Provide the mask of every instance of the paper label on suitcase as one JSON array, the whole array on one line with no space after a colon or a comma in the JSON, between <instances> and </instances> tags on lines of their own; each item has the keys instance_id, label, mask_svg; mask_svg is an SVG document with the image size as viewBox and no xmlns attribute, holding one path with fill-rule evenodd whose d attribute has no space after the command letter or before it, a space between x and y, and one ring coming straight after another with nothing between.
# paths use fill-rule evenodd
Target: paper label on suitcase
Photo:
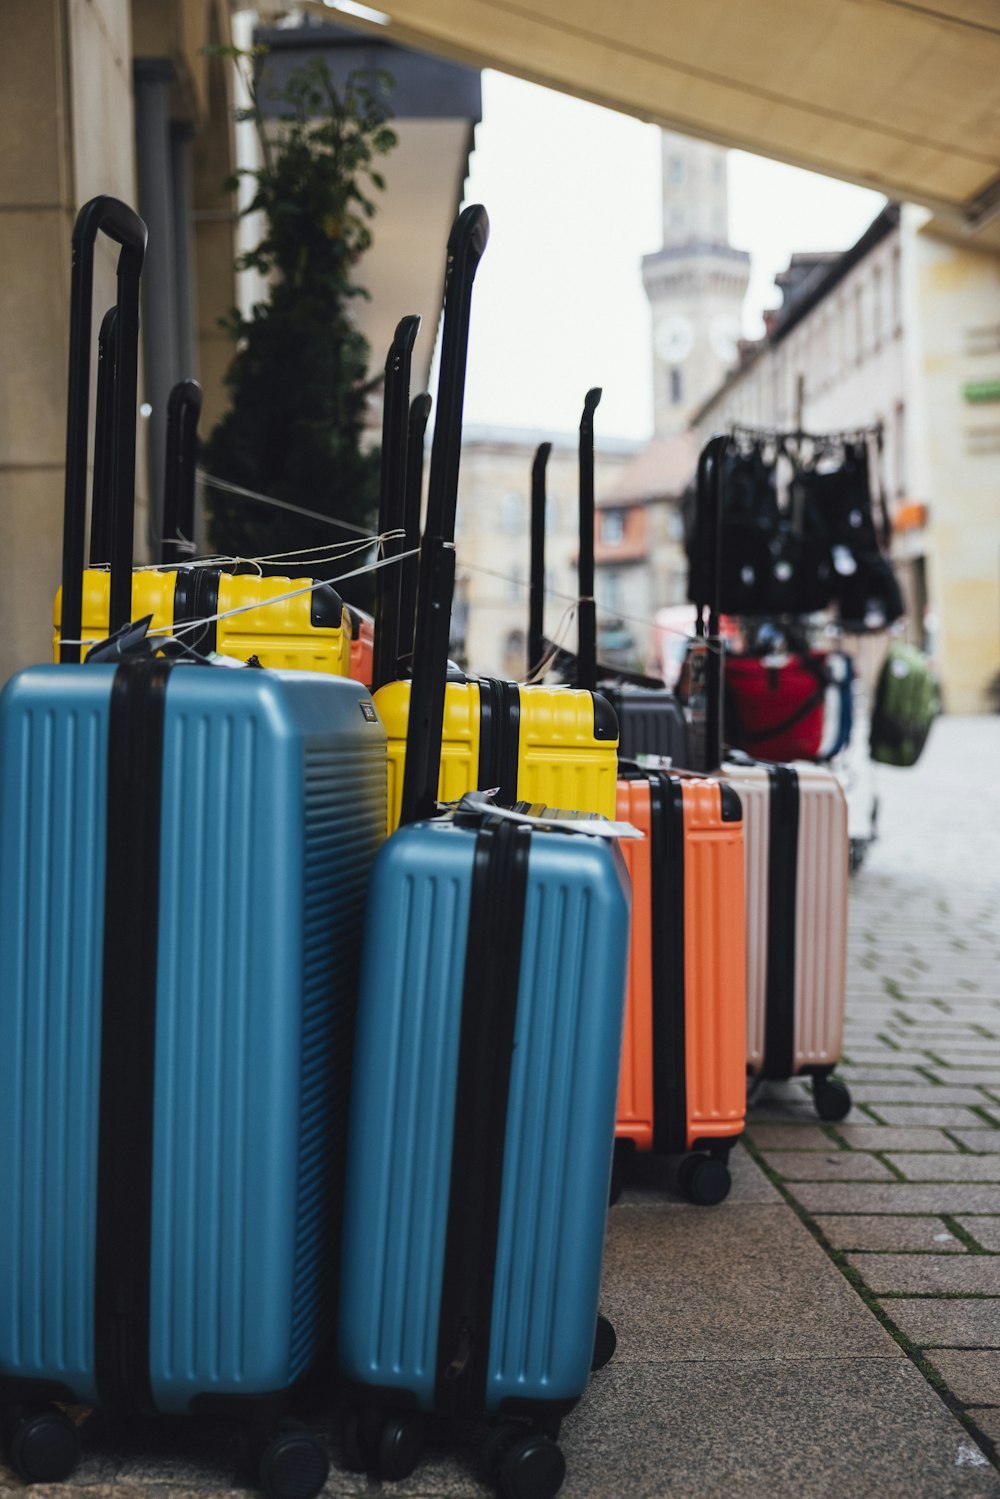
<instances>
[{"instance_id":1,"label":"paper label on suitcase","mask_svg":"<svg viewBox=\"0 0 1000 1499\"><path fill-rule=\"evenodd\" d=\"M532 814L497 805L492 799L497 795L498 787L487 791L469 791L457 802L452 805L446 816L453 818L456 814L471 813L480 816L488 815L546 830L609 839L642 839L646 835L630 823L607 819L597 814L568 812L546 808L545 815Z\"/></svg>"}]
</instances>

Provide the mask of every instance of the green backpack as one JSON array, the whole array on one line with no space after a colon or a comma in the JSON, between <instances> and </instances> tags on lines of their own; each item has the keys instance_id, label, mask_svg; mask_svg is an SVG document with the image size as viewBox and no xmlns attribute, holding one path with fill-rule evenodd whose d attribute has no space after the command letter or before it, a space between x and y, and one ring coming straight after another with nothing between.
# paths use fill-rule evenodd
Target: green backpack
<instances>
[{"instance_id":1,"label":"green backpack","mask_svg":"<svg viewBox=\"0 0 1000 1499\"><path fill-rule=\"evenodd\" d=\"M902 767L912 766L920 757L934 718L939 711L938 691L926 656L917 648L895 640L890 646L879 677L871 722L870 745L871 758L877 762Z\"/></svg>"}]
</instances>

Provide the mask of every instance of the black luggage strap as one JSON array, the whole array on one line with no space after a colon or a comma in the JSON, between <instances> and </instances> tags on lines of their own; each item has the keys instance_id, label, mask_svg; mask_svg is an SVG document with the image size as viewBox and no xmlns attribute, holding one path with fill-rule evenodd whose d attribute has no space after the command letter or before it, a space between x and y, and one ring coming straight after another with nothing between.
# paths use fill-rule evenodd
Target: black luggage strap
<instances>
[{"instance_id":1,"label":"black luggage strap","mask_svg":"<svg viewBox=\"0 0 1000 1499\"><path fill-rule=\"evenodd\" d=\"M120 665L112 685L108 747L107 830L98 1151L94 1329L95 1378L101 1403L126 1414L154 1411L149 1369L151 1211L162 768L166 690L172 663L158 658Z\"/></svg>"},{"instance_id":2,"label":"black luggage strap","mask_svg":"<svg viewBox=\"0 0 1000 1499\"><path fill-rule=\"evenodd\" d=\"M517 801L520 718L520 694L516 684L493 678L479 678L480 743L478 767L478 788L484 790L496 788L498 805L510 805Z\"/></svg>"},{"instance_id":3,"label":"black luggage strap","mask_svg":"<svg viewBox=\"0 0 1000 1499\"><path fill-rule=\"evenodd\" d=\"M214 616L218 614L221 569L217 567L190 567L177 569L174 596L174 628L201 620L207 621L200 635L190 630L184 632L190 644L205 655L215 652L218 644L218 621Z\"/></svg>"},{"instance_id":4,"label":"black luggage strap","mask_svg":"<svg viewBox=\"0 0 1000 1499\"><path fill-rule=\"evenodd\" d=\"M768 879L768 912L766 964L765 1031L762 1077L772 1080L784 1080L792 1075L794 1068L797 858L799 815L799 787L797 774L791 766L768 766L770 797Z\"/></svg>"},{"instance_id":5,"label":"black luggage strap","mask_svg":"<svg viewBox=\"0 0 1000 1499\"><path fill-rule=\"evenodd\" d=\"M476 838L465 963L448 1210L437 1347L435 1408L447 1414L482 1414L485 1400L508 1105L521 961L531 830L525 825L488 817Z\"/></svg>"},{"instance_id":6,"label":"black luggage strap","mask_svg":"<svg viewBox=\"0 0 1000 1499\"><path fill-rule=\"evenodd\" d=\"M661 1155L680 1152L687 1148L686 1008L684 839L682 782L652 771L649 775L651 835L650 839L652 930L653 1037L652 1054L653 1114L653 1150Z\"/></svg>"}]
</instances>

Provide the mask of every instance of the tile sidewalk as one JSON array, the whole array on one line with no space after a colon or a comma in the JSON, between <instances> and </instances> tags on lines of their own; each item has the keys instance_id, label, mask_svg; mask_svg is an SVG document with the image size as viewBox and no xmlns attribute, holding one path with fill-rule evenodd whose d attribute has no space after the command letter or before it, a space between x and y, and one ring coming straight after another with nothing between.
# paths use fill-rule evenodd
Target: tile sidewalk
<instances>
[{"instance_id":1,"label":"tile sidewalk","mask_svg":"<svg viewBox=\"0 0 1000 1499\"><path fill-rule=\"evenodd\" d=\"M1000 1171L1000 928L1000 719L939 722L918 768L882 775L882 840L852 885L846 1077L858 1100L848 1120L835 1127L818 1124L804 1089L791 1084L755 1105L746 1146L734 1153L734 1191L720 1208L705 1211L677 1201L654 1165L610 1215L603 1302L619 1333L618 1351L563 1426L567 1499L758 1499L1000 1499ZM90 1421L84 1460L72 1483L48 1489L46 1499L235 1499L253 1490L239 1444L230 1428L162 1426L146 1439ZM325 1494L470 1499L491 1493L472 1476L475 1447L442 1445L431 1431L427 1461L403 1484L385 1484L333 1468ZM0 1466L0 1499L23 1499L24 1488ZM336 1465L338 1447L335 1412L321 1420Z\"/></svg>"}]
</instances>

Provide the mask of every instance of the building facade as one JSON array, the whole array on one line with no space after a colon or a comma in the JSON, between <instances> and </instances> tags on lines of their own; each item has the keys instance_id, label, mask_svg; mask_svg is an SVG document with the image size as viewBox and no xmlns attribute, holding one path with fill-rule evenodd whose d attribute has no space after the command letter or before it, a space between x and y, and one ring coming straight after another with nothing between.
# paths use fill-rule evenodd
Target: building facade
<instances>
[{"instance_id":1,"label":"building facade","mask_svg":"<svg viewBox=\"0 0 1000 1499\"><path fill-rule=\"evenodd\" d=\"M821 432L880 424L884 435L881 479L894 523L893 558L907 604L906 632L933 653L941 676L945 706L951 711L976 712L993 705L1000 662L1000 261L994 254L927 233L925 211L889 204L854 246L800 278L785 279L786 303L773 317L765 338L696 413L692 424L699 444L734 423Z\"/></svg>"},{"instance_id":2,"label":"building facade","mask_svg":"<svg viewBox=\"0 0 1000 1499\"><path fill-rule=\"evenodd\" d=\"M579 547L579 472L577 436L469 426L464 432L456 523L457 573L451 649L474 671L517 679L525 677L529 601L531 467L539 442L552 440L552 450L547 466L545 634L576 650L576 620L566 613L579 594L577 567ZM642 444L596 435L595 440L595 495L598 504L611 493Z\"/></svg>"}]
</instances>

